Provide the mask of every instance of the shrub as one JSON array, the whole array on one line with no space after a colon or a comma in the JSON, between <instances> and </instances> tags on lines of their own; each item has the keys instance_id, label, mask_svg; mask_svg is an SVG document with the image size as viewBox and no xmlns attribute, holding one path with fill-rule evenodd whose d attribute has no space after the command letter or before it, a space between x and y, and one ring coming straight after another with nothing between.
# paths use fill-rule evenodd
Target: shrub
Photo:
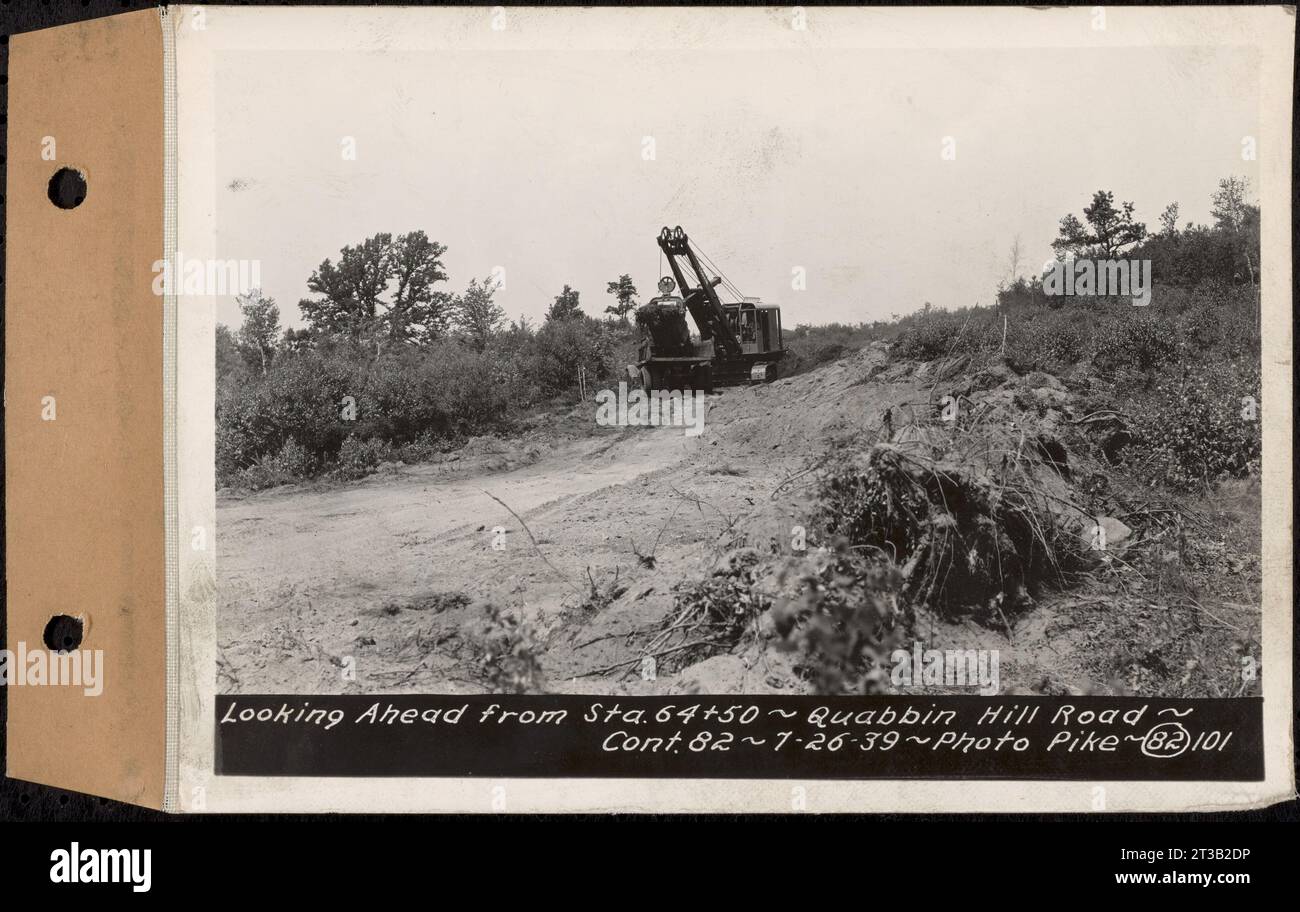
<instances>
[{"instance_id":1,"label":"shrub","mask_svg":"<svg viewBox=\"0 0 1300 912\"><path fill-rule=\"evenodd\" d=\"M814 557L801 558L792 569L797 576L797 595L781 600L772 610L772 621L782 647L796 654L796 668L809 680L817 693L826 695L876 693L887 690L890 654L900 645L904 626L897 623L897 597L901 582L899 571L889 562L868 559L841 542L817 567Z\"/></svg>"},{"instance_id":2,"label":"shrub","mask_svg":"<svg viewBox=\"0 0 1300 912\"><path fill-rule=\"evenodd\" d=\"M1095 364L1104 370L1120 370L1129 369L1145 372L1162 366L1174 360L1180 351L1173 321L1159 313L1147 313L1145 308L1130 307L1126 310L1122 309L1102 325L1094 338Z\"/></svg>"},{"instance_id":3,"label":"shrub","mask_svg":"<svg viewBox=\"0 0 1300 912\"><path fill-rule=\"evenodd\" d=\"M1260 340L1258 313L1258 289L1252 285L1229 285L1217 282L1206 282L1193 289L1176 287L1159 289L1159 303L1162 311L1177 316L1177 331L1193 352L1204 355L1221 355L1233 358L1258 355Z\"/></svg>"},{"instance_id":4,"label":"shrub","mask_svg":"<svg viewBox=\"0 0 1300 912\"><path fill-rule=\"evenodd\" d=\"M1260 419L1257 404L1260 400L1260 371L1257 365L1226 361L1187 370L1179 378L1167 374L1155 383L1148 396L1130 402L1135 440L1125 453L1125 459L1143 480L1184 490L1200 488L1223 479L1258 473L1261 453Z\"/></svg>"},{"instance_id":5,"label":"shrub","mask_svg":"<svg viewBox=\"0 0 1300 912\"><path fill-rule=\"evenodd\" d=\"M900 357L918 360L931 360L952 354L969 353L987 346L984 336L989 326L989 316L994 312L986 310L977 322L976 315L968 311L952 312L927 308L905 329L896 342L895 351Z\"/></svg>"},{"instance_id":6,"label":"shrub","mask_svg":"<svg viewBox=\"0 0 1300 912\"><path fill-rule=\"evenodd\" d=\"M408 465L431 461L446 450L446 441L441 442L432 432L426 430L414 441L404 444L396 449L395 455L398 460Z\"/></svg>"},{"instance_id":7,"label":"shrub","mask_svg":"<svg viewBox=\"0 0 1300 912\"><path fill-rule=\"evenodd\" d=\"M1136 309L1126 297L1044 298L1023 281L999 293L1000 309L971 308L949 311L929 308L898 321L894 355L907 359L931 360L953 354L989 353L1003 351L1005 326L1005 356L1011 367L1022 372L1038 369L1061 370L1092 356L1098 367L1109 372L1148 374L1181 357L1180 343L1202 355L1237 357L1257 355L1259 348L1258 306L1255 286L1208 281L1194 287L1161 285L1154 288L1152 305ZM886 328L872 327L881 339L890 335Z\"/></svg>"},{"instance_id":8,"label":"shrub","mask_svg":"<svg viewBox=\"0 0 1300 912\"><path fill-rule=\"evenodd\" d=\"M382 438L396 444L413 441L424 435L442 438L468 436L485 431L505 415L512 391L497 377L497 355L491 351L479 352L469 347L443 342L424 350L403 347L373 361L358 394L358 419L355 430L358 436Z\"/></svg>"},{"instance_id":9,"label":"shrub","mask_svg":"<svg viewBox=\"0 0 1300 912\"><path fill-rule=\"evenodd\" d=\"M289 438L295 440L321 464L336 460L346 437L383 440L397 446L422 440L426 459L435 441L449 441L483 433L505 420L513 391L501 378L502 355L444 342L422 349L401 345L379 356L345 347L282 354L266 377L224 376L217 387L217 476L225 483L240 482L244 470L279 450ZM419 447L406 455L415 458Z\"/></svg>"},{"instance_id":10,"label":"shrub","mask_svg":"<svg viewBox=\"0 0 1300 912\"><path fill-rule=\"evenodd\" d=\"M254 380L225 377L219 385L217 399L217 477L229 480L267 455L278 453L287 440L293 439L321 463L331 458L352 428L341 416L344 395L356 396L362 385L357 362L348 357L309 351L280 357L267 376Z\"/></svg>"},{"instance_id":11,"label":"shrub","mask_svg":"<svg viewBox=\"0 0 1300 912\"><path fill-rule=\"evenodd\" d=\"M488 603L480 621L470 630L467 642L482 678L493 693L535 693L544 691L544 680L540 660L542 647L532 626L510 613Z\"/></svg>"},{"instance_id":12,"label":"shrub","mask_svg":"<svg viewBox=\"0 0 1300 912\"><path fill-rule=\"evenodd\" d=\"M1079 315L1063 310L1046 312L1029 319L1008 320L1007 338L1005 354L1008 364L1018 371L1030 371L1045 367L1060 368L1071 366L1084 358L1090 350L1091 336Z\"/></svg>"},{"instance_id":13,"label":"shrub","mask_svg":"<svg viewBox=\"0 0 1300 912\"><path fill-rule=\"evenodd\" d=\"M834 323L821 326L801 325L783 332L783 342L788 351L782 362L780 372L782 376L792 376L809 371L838 359L853 351L863 348L880 336L870 324L851 325Z\"/></svg>"},{"instance_id":14,"label":"shrub","mask_svg":"<svg viewBox=\"0 0 1300 912\"><path fill-rule=\"evenodd\" d=\"M1044 292L1042 278L1019 276L1015 281L1000 288L997 294L997 302L1001 308L1009 310L1042 309L1061 306L1062 298L1049 296Z\"/></svg>"},{"instance_id":15,"label":"shrub","mask_svg":"<svg viewBox=\"0 0 1300 912\"><path fill-rule=\"evenodd\" d=\"M1217 308L1204 306L1190 308L1185 314L1182 323L1182 336L1189 346L1200 352L1206 352L1221 346L1225 338L1224 323Z\"/></svg>"},{"instance_id":16,"label":"shrub","mask_svg":"<svg viewBox=\"0 0 1300 912\"><path fill-rule=\"evenodd\" d=\"M1230 232L1201 226L1180 231L1175 235L1154 235L1125 254L1127 258L1152 259L1153 279L1162 285L1176 285L1195 286L1204 282L1239 283L1248 281L1248 272L1237 249L1237 244ZM1257 249L1251 254L1255 263L1259 262Z\"/></svg>"},{"instance_id":17,"label":"shrub","mask_svg":"<svg viewBox=\"0 0 1300 912\"><path fill-rule=\"evenodd\" d=\"M295 483L311 476L316 468L316 460L307 450L291 438L285 442L277 453L264 455L242 472L242 481L245 486L253 490L259 490L285 484Z\"/></svg>"},{"instance_id":18,"label":"shrub","mask_svg":"<svg viewBox=\"0 0 1300 912\"><path fill-rule=\"evenodd\" d=\"M608 380L621 375L622 365L616 362L615 353L620 338L613 327L588 317L562 320L550 320L537 332L529 380L537 396L552 396L576 386L579 366L587 370L592 381Z\"/></svg>"},{"instance_id":19,"label":"shrub","mask_svg":"<svg viewBox=\"0 0 1300 912\"><path fill-rule=\"evenodd\" d=\"M373 473L390 450L385 442L375 439L361 440L355 436L348 436L340 447L335 473L341 479L354 480L365 477Z\"/></svg>"},{"instance_id":20,"label":"shrub","mask_svg":"<svg viewBox=\"0 0 1300 912\"><path fill-rule=\"evenodd\" d=\"M1047 309L1034 307L1017 310L1006 309L972 308L955 311L929 310L913 318L899 336L893 351L900 357L921 360L931 360L959 354L992 353L1004 350L1008 361L1016 369L1025 371L1047 366L1067 366L1078 362L1089 352L1091 343L1089 324L1094 317L1083 309Z\"/></svg>"}]
</instances>

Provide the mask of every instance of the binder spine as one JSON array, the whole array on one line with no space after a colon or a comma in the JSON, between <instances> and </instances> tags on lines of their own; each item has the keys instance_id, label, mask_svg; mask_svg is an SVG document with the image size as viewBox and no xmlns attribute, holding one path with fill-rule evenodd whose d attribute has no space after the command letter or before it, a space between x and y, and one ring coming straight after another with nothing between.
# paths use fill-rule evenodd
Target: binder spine
<instances>
[{"instance_id":1,"label":"binder spine","mask_svg":"<svg viewBox=\"0 0 1300 912\"><path fill-rule=\"evenodd\" d=\"M174 333L164 327L175 323L175 305L160 298L155 281L164 258L163 39L158 11L151 9L14 36L11 42L7 178L5 308L6 648L54 661L79 659L81 681L30 680L6 688L7 775L151 807L163 806L174 687L167 682L175 650L167 609L174 598L175 522L165 523L164 423L174 434L174 407L163 373L174 366ZM52 641L48 631L54 622L70 624L73 632ZM173 360L164 365L164 335ZM97 668L92 684L84 668Z\"/></svg>"},{"instance_id":2,"label":"binder spine","mask_svg":"<svg viewBox=\"0 0 1300 912\"><path fill-rule=\"evenodd\" d=\"M165 558L166 694L163 811L178 810L179 708L179 506L177 472L177 294L173 283L164 287L163 304L163 483ZM177 251L177 160L176 49L173 20L168 7L159 7L162 39L163 87L163 234L165 262L175 262Z\"/></svg>"}]
</instances>

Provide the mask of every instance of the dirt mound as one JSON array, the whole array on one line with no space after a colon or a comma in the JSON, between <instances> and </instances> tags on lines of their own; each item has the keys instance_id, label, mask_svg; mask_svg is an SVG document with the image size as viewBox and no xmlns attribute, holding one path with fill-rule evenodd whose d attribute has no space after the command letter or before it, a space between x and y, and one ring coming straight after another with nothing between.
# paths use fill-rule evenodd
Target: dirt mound
<instances>
[{"instance_id":1,"label":"dirt mound","mask_svg":"<svg viewBox=\"0 0 1300 912\"><path fill-rule=\"evenodd\" d=\"M877 420L883 399L907 398L915 391L905 383L890 388L871 382L888 362L888 348L877 344L813 371L767 384L736 388L712 401L705 420L710 445L722 451L739 451L763 457L775 450L807 455L820 455L819 448L848 432L860 430Z\"/></svg>"}]
</instances>

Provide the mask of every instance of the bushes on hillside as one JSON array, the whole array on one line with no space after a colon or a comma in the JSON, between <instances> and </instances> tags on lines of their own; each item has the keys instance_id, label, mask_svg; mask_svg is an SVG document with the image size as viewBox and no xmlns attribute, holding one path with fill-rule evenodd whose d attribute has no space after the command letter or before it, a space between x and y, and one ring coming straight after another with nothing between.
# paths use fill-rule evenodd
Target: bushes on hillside
<instances>
[{"instance_id":1,"label":"bushes on hillside","mask_svg":"<svg viewBox=\"0 0 1300 912\"><path fill-rule=\"evenodd\" d=\"M1005 355L1010 366L1022 372L1045 368L1060 368L1075 364L1087 357L1090 347L1089 315L1081 312L1057 311L1043 311L1026 319L1021 315L1006 320L1006 338ZM985 336L984 345L987 350L1000 345L1000 340ZM994 331L1001 329L995 321Z\"/></svg>"},{"instance_id":2,"label":"bushes on hillside","mask_svg":"<svg viewBox=\"0 0 1300 912\"><path fill-rule=\"evenodd\" d=\"M514 389L498 375L497 359L491 353L444 341L424 349L404 348L380 357L369 366L357 396L357 419L353 430L358 436L380 438L397 445L416 440L424 432L440 438L456 438L472 435L500 420L506 414Z\"/></svg>"},{"instance_id":3,"label":"bushes on hillside","mask_svg":"<svg viewBox=\"0 0 1300 912\"><path fill-rule=\"evenodd\" d=\"M575 387L579 367L584 367L592 381L614 377L619 372L614 357L618 337L630 333L619 326L584 317L549 321L538 330L526 381L533 383L533 394L542 397L550 397Z\"/></svg>"},{"instance_id":4,"label":"bushes on hillside","mask_svg":"<svg viewBox=\"0 0 1300 912\"><path fill-rule=\"evenodd\" d=\"M927 308L914 318L897 340L894 351L900 357L919 360L929 360L955 353L968 353L981 347L982 339L988 327L992 311L982 312L966 309L951 311L930 308L927 304ZM976 322L975 332L970 335L966 334L972 322Z\"/></svg>"},{"instance_id":5,"label":"bushes on hillside","mask_svg":"<svg viewBox=\"0 0 1300 912\"><path fill-rule=\"evenodd\" d=\"M1211 370L1165 372L1146 396L1136 397L1130 406L1135 441L1124 456L1131 469L1147 482L1187 490L1198 489L1223 479L1258 473L1261 453L1260 372L1258 364L1223 360Z\"/></svg>"},{"instance_id":6,"label":"bushes on hillside","mask_svg":"<svg viewBox=\"0 0 1300 912\"><path fill-rule=\"evenodd\" d=\"M1074 364L1089 353L1088 315L1080 312L1049 310L1013 311L985 308L975 308L956 311L930 310L912 319L899 337L894 349L896 355L909 359L929 360L950 355L999 352L1004 354L1010 364L1020 370L1032 370L1047 366L1062 366Z\"/></svg>"},{"instance_id":7,"label":"bushes on hillside","mask_svg":"<svg viewBox=\"0 0 1300 912\"><path fill-rule=\"evenodd\" d=\"M897 357L928 361L953 354L1004 353L1009 364L1018 370L1062 369L1088 359L1105 372L1150 372L1183 357L1244 357L1258 352L1259 338L1257 293L1254 286L1231 286L1215 282L1193 289L1156 286L1151 306L1136 307L1123 298L1075 298L1069 307L973 308L952 311L929 309L901 320L894 352Z\"/></svg>"},{"instance_id":8,"label":"bushes on hillside","mask_svg":"<svg viewBox=\"0 0 1300 912\"><path fill-rule=\"evenodd\" d=\"M781 364L781 376L795 376L834 361L883 337L881 328L884 324L870 324L862 323L855 325L833 323L820 326L799 325L792 329L783 329L783 340L787 353Z\"/></svg>"},{"instance_id":9,"label":"bushes on hillside","mask_svg":"<svg viewBox=\"0 0 1300 912\"><path fill-rule=\"evenodd\" d=\"M353 435L346 438L341 445L335 470L336 476L344 480L356 480L372 474L388 454L390 447L386 442L374 438L362 440Z\"/></svg>"},{"instance_id":10,"label":"bushes on hillside","mask_svg":"<svg viewBox=\"0 0 1300 912\"><path fill-rule=\"evenodd\" d=\"M320 470L338 462L339 475L360 478L375 464L364 448L372 440L399 447L420 440L457 439L481 433L503 419L511 402L512 386L502 382L494 357L448 341L424 349L398 347L372 360L361 353L344 348L323 352L310 350L282 355L265 378L244 377L219 384L217 403L217 460L220 481L237 481L244 470L279 452L291 440L311 456L312 465Z\"/></svg>"},{"instance_id":11,"label":"bushes on hillside","mask_svg":"<svg viewBox=\"0 0 1300 912\"><path fill-rule=\"evenodd\" d=\"M279 453L289 439L294 441L319 462L330 459L351 429L342 417L343 397L362 388L359 365L340 355L307 351L280 358L265 377L233 376L219 379L217 394L217 478L228 482L266 455Z\"/></svg>"},{"instance_id":12,"label":"bushes on hillside","mask_svg":"<svg viewBox=\"0 0 1300 912\"><path fill-rule=\"evenodd\" d=\"M484 349L449 338L425 344L393 344L377 352L365 346L325 341L281 350L264 377L244 369L236 362L217 379L217 468L219 482L259 488L333 468L337 477L354 478L373 472L379 448L394 458L416 462L458 440L504 428L514 412L575 389L579 367L586 369L588 383L609 382L621 375L621 365L628 357L632 330L619 324L578 317L549 322L537 331L518 326L498 334ZM288 465L311 466L310 471L290 472Z\"/></svg>"},{"instance_id":13,"label":"bushes on hillside","mask_svg":"<svg viewBox=\"0 0 1300 912\"><path fill-rule=\"evenodd\" d=\"M240 480L244 486L252 490L258 490L296 482L302 478L310 476L316 469L316 461L308 451L292 439L288 439L277 453L263 455L241 473Z\"/></svg>"},{"instance_id":14,"label":"bushes on hillside","mask_svg":"<svg viewBox=\"0 0 1300 912\"><path fill-rule=\"evenodd\" d=\"M1145 309L1131 308L1118 310L1099 327L1093 339L1094 364L1103 370L1128 369L1145 372L1166 364L1178 355L1179 343L1174 322L1167 315L1146 313Z\"/></svg>"},{"instance_id":15,"label":"bushes on hillside","mask_svg":"<svg viewBox=\"0 0 1300 912\"><path fill-rule=\"evenodd\" d=\"M1260 452L1259 420L1248 418L1247 398L1258 404L1260 334L1257 287L1215 281L1193 288L1156 286L1151 306L1137 307L1122 299L1077 299L1067 308L928 310L906 319L893 352L905 358L932 359L952 354L1003 353L1009 366L1018 371L1047 370L1058 372L1086 360L1113 388L1110 404L1132 418L1132 442L1122 457L1134 474L1149 483L1187 490L1258 471ZM1005 347L1001 336L1006 319Z\"/></svg>"},{"instance_id":16,"label":"bushes on hillside","mask_svg":"<svg viewBox=\"0 0 1300 912\"><path fill-rule=\"evenodd\" d=\"M1208 282L1243 283L1248 280L1249 271L1244 262L1240 243L1228 232L1202 226L1189 228L1172 235L1153 235L1125 256L1152 260L1153 277L1157 283L1168 285L1180 284L1193 287Z\"/></svg>"}]
</instances>

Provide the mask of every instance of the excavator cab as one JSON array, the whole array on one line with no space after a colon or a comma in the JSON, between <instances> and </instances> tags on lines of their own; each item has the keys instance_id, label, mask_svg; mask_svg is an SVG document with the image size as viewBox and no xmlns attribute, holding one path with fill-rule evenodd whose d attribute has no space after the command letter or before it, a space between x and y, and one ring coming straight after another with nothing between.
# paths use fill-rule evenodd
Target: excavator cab
<instances>
[{"instance_id":1,"label":"excavator cab","mask_svg":"<svg viewBox=\"0 0 1300 912\"><path fill-rule=\"evenodd\" d=\"M764 304L759 299L746 297L740 303L723 305L728 324L739 339L742 350L747 354L762 354L784 350L780 320L780 307Z\"/></svg>"}]
</instances>

